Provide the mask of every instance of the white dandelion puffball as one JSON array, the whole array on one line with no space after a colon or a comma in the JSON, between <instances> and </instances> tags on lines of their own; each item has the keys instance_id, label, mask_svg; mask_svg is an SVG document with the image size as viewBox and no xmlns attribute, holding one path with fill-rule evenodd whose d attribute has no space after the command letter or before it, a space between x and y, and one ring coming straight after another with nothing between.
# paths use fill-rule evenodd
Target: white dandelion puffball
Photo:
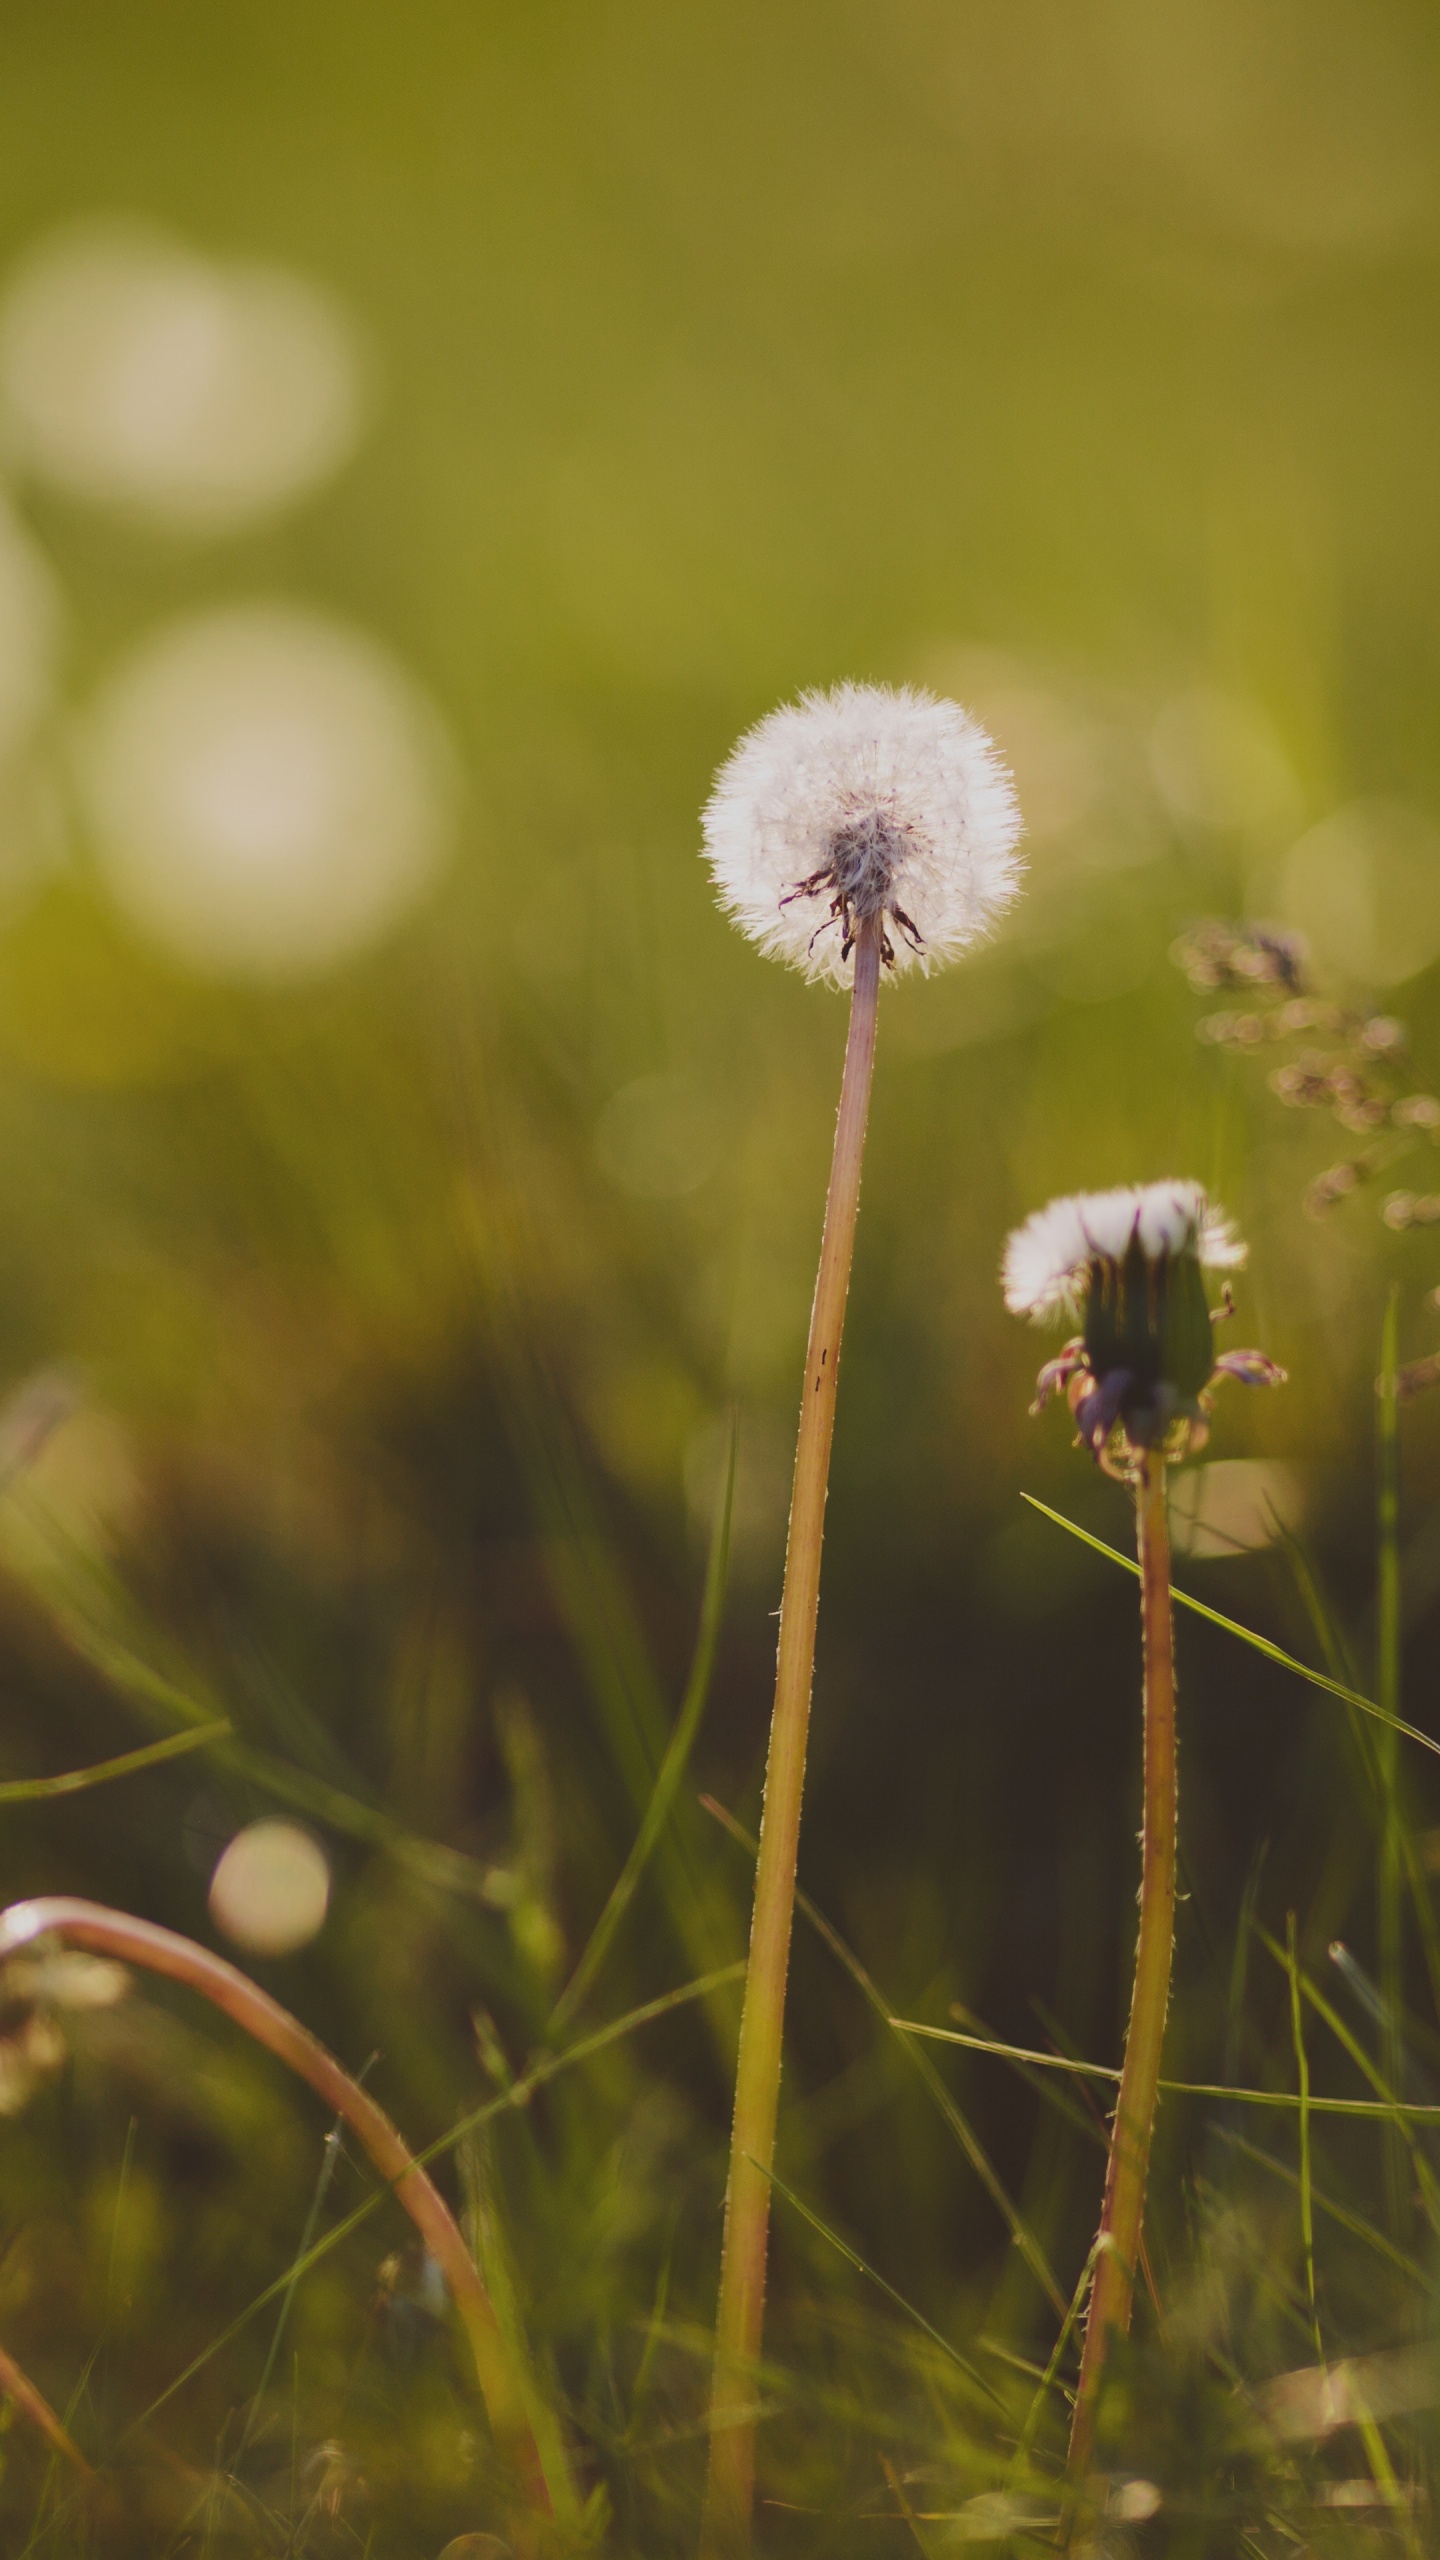
<instances>
[{"instance_id":1,"label":"white dandelion puffball","mask_svg":"<svg viewBox=\"0 0 1440 2560\"><path fill-rule=\"evenodd\" d=\"M810 980L850 983L854 929L878 915L886 959L896 970L944 965L982 935L1017 892L1022 867L1015 851L1021 819L1009 774L985 731L958 705L909 688L846 684L772 712L742 739L720 771L703 819L705 851L722 906L764 951L798 966Z\"/></svg>"},{"instance_id":2,"label":"white dandelion puffball","mask_svg":"<svg viewBox=\"0 0 1440 2560\"><path fill-rule=\"evenodd\" d=\"M209 261L149 223L87 222L44 239L22 260L0 303L0 432L16 460L67 494L192 533L219 534L262 519L317 486L345 461L359 436L368 404L367 368L345 312L328 293L284 269Z\"/></svg>"},{"instance_id":3,"label":"white dandelion puffball","mask_svg":"<svg viewBox=\"0 0 1440 2560\"><path fill-rule=\"evenodd\" d=\"M216 1927L233 1942L257 1954L280 1955L293 1952L317 1936L329 1909L330 1869L323 1850L307 1831L282 1819L262 1819L247 1826L231 1840L214 1869L209 1892L209 1909Z\"/></svg>"},{"instance_id":4,"label":"white dandelion puffball","mask_svg":"<svg viewBox=\"0 0 1440 2560\"><path fill-rule=\"evenodd\" d=\"M449 847L455 796L454 762L437 716L404 670L371 639L306 609L258 604L189 617L143 643L111 679L79 735L78 774L98 866L117 904L134 925L190 967L235 978L277 982L311 977L356 955L386 932L430 885Z\"/></svg>"},{"instance_id":5,"label":"white dandelion puffball","mask_svg":"<svg viewBox=\"0 0 1440 2560\"><path fill-rule=\"evenodd\" d=\"M1228 1217L1211 1202L1201 1185L1192 1181L1175 1180L1057 1198L1031 1215L1006 1241L1001 1280L1007 1309L1039 1323L1078 1312L1087 1272L1095 1261L1120 1263L1136 1242L1148 1262L1189 1254L1208 1268L1234 1269L1245 1263L1246 1248Z\"/></svg>"}]
</instances>

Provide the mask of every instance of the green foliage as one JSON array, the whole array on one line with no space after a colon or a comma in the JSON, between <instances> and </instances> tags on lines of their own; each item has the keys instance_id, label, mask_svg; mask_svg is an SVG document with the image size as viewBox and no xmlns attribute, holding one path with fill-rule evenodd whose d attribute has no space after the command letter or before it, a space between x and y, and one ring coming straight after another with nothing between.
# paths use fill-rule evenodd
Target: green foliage
<instances>
[{"instance_id":1,"label":"green foliage","mask_svg":"<svg viewBox=\"0 0 1440 2560\"><path fill-rule=\"evenodd\" d=\"M76 0L7 14L0 233L7 260L80 213L141 211L211 254L276 261L335 289L371 347L374 422L348 467L288 514L203 537L122 519L3 466L65 605L66 646L23 779L0 769L0 1374L19 1398L75 1377L26 1469L0 1444L0 1899L72 1890L209 1938L208 1877L230 1835L277 1813L308 1824L332 1864L330 1916L303 1951L243 1958L372 2088L466 2217L576 2468L588 2538L629 2560L694 2551L733 2052L799 1372L844 1026L836 1000L762 963L715 915L695 848L708 777L747 721L842 675L932 684L973 704L1015 764L1033 869L1014 922L965 968L886 993L832 1489L763 2371L761 2549L788 2557L1046 2545L1132 1947L1139 1665L1122 1495L1026 1407L1036 1358L993 1278L1006 1228L1055 1191L1177 1174L1203 1180L1251 1239L1240 1316L1292 1384L1219 1407L1179 1594L1183 1900L1142 2298L1101 2415L1110 2504L1089 2547L1130 2560L1421 2552L1435 2540L1440 1938L1432 1905L1440 1399L1404 1392L1435 1346L1427 1183L1389 1225L1371 1211L1394 1131L1366 1125L1364 1178L1332 1180L1368 1086L1286 1111L1229 1027L1203 1041L1169 946L1204 912L1306 925L1336 1000L1403 1013L1416 1084L1440 1077L1440 1000L1422 851L1440 792L1434 698L1435 30L1405 1L1047 11L952 0L601 8ZM5 2400L0 2550L41 2560L425 2560L511 2525L462 2345L398 2209L308 2098L219 2018L152 1982L110 2005L51 2002L0 2133L0 2336L96 2470L88 2487ZM98 689L163 620L283 595L377 635L441 706L465 785L453 866L394 936L330 977L263 986L190 973L118 916L98 865L75 746Z\"/></svg>"}]
</instances>

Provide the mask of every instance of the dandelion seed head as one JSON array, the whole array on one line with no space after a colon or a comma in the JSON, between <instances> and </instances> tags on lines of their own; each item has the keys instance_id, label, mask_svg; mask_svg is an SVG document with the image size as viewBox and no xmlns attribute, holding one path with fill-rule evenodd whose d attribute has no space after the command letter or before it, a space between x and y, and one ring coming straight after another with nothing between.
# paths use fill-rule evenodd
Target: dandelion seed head
<instances>
[{"instance_id":1,"label":"dandelion seed head","mask_svg":"<svg viewBox=\"0 0 1440 2560\"><path fill-rule=\"evenodd\" d=\"M1010 776L987 733L961 707L918 690L849 683L773 711L740 740L718 776L703 819L705 850L721 905L763 950L799 967L810 980L850 983L854 927L877 915L895 970L943 966L983 934L1018 891L1020 817Z\"/></svg>"},{"instance_id":2,"label":"dandelion seed head","mask_svg":"<svg viewBox=\"0 0 1440 2560\"><path fill-rule=\"evenodd\" d=\"M1233 1270L1244 1263L1247 1251L1231 1221L1195 1182L1175 1180L1054 1199L1009 1236L1001 1269L1006 1308L1041 1323L1080 1311L1088 1271L1095 1262L1120 1263L1135 1243L1148 1262L1189 1254L1204 1267Z\"/></svg>"}]
</instances>

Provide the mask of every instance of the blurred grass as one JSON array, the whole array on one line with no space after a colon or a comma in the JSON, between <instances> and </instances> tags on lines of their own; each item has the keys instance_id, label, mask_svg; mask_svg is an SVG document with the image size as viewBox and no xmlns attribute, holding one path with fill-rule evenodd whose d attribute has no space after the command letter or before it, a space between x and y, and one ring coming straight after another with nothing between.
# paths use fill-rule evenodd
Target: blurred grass
<instances>
[{"instance_id":1,"label":"blurred grass","mask_svg":"<svg viewBox=\"0 0 1440 2560\"><path fill-rule=\"evenodd\" d=\"M1440 801L1436 646L1437 28L1404 4L180 10L167 0L10 11L0 98L0 250L16 256L57 221L137 210L206 249L293 265L347 299L382 385L375 430L345 473L258 532L205 542L145 533L16 480L69 618L50 743L163 616L249 595L290 594L355 619L415 669L443 707L467 775L459 853L433 904L347 972L287 994L190 979L105 904L73 806L66 867L0 916L0 1149L6 1170L0 1368L15 1382L72 1360L87 1382L28 1494L150 1678L179 1678L237 1740L205 1771L185 1758L75 1799L0 1807L9 1895L78 1889L200 1932L217 1845L287 1779L334 1863L332 1915L306 1953L256 1968L372 2083L417 2146L501 2094L543 2050L555 1998L625 1867L680 1709L729 1414L740 1413L729 1600L690 1782L618 1928L583 2025L619 2018L743 1945L746 1868L694 1804L704 1787L747 1825L755 1813L798 1372L842 1039L841 1007L763 964L717 918L695 859L707 777L742 724L835 677L929 681L974 703L1012 756L1031 826L1032 889L992 951L887 1001L831 1506L805 1879L864 1978L797 1944L781 2168L826 2227L989 2378L1003 2423L820 2232L777 2216L765 2547L801 2552L940 2547L929 2519L1001 2491L1054 2342L1055 2316L864 1984L938 2025L954 2001L1007 2042L1118 2050L1129 1961L1136 1796L1133 1596L1120 1577L1026 1514L1021 1485L1112 1543L1123 1506L1064 1444L1024 1418L1038 1346L1004 1321L993 1284L1005 1227L1052 1189L1193 1172L1251 1238L1239 1334L1290 1368L1284 1397L1230 1402L1216 1454L1282 1457L1300 1472L1330 1676L1369 1696L1375 1654L1374 1348L1392 1284L1402 1361L1433 1345L1425 1233L1392 1236L1363 1198L1318 1227L1299 1215L1307 1179L1344 1141L1281 1112L1261 1075L1196 1040L1169 944L1186 918L1279 903L1295 839L1362 793ZM299 2283L263 2403L264 2319L240 2332L128 2440L127 2428L267 2288L282 2289L316 2191L324 2126L217 2026L159 1995L76 2021L71 2071L0 2134L0 2329L94 2457L115 2446L114 2502L33 2530L43 2551L360 2551L429 2560L488 2519L479 2424L424 2285L377 2214ZM533 2347L613 2504L615 2548L689 2548L726 2123L726 1994L606 2048L499 2116L480 2172ZM1397 1816L1410 1918L1388 1967L1374 1900L1387 1814L1342 1714L1201 1624L1182 1630L1183 1904L1175 2078L1293 2086L1282 1968L1242 1967L1252 1922L1280 1940L1295 1913L1302 1980L1342 1938L1389 2011L1334 2008L1394 2088L1440 2076L1416 1901L1429 1894L1434 1787L1418 1754L1400 1759ZM1299 2531L1313 2550L1380 2548L1375 2514L1314 2506L1374 2445L1284 2439L1240 2388L1312 2361L1296 2151L1220 2106L1173 2102L1162 2125L1151 2253L1164 2330L1147 2316L1116 2388L1123 2466L1162 2483L1155 2523L1111 2523L1130 2548L1273 2551ZM1434 2341L1431 2154L1387 2182L1383 2136L1311 2118L1317 2317L1332 2356ZM0 1496L6 1781L31 1781L127 1751L138 1737L112 1655L78 1643L15 1498ZM982 2056L935 2065L1065 2296L1093 2228L1101 2156L1091 2127L1026 2077ZM1440 1406L1399 1415L1403 1666L1411 1718L1428 1729ZM1196 1562L1186 1578L1224 1614L1313 1659L1321 1641L1285 1552ZM17 2429L0 2442L6 2547L25 2550L43 2458ZM1434 958L1385 995L1440 1073ZM1401 2484L1428 2495L1427 2407L1383 2419ZM1316 2094L1356 2088L1353 2059L1306 2022ZM366 2201L339 2159L325 2211Z\"/></svg>"}]
</instances>

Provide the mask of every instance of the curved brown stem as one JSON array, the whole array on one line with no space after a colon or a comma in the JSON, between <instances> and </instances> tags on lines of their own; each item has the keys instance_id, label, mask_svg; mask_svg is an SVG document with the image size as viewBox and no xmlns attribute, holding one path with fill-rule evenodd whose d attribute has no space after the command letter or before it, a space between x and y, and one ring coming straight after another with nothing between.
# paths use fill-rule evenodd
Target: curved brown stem
<instances>
[{"instance_id":1,"label":"curved brown stem","mask_svg":"<svg viewBox=\"0 0 1440 2560\"><path fill-rule=\"evenodd\" d=\"M1099 2390L1111 2339L1128 2332L1142 2232L1144 2201L1171 1976L1176 1886L1177 1786L1173 1633L1164 1459L1152 1450L1141 1457L1136 1487L1137 1539L1141 1573L1144 1662L1144 1797L1140 1914L1133 1996L1110 2151L1092 2289L1068 2457L1072 2482L1084 2480L1093 2454Z\"/></svg>"},{"instance_id":2,"label":"curved brown stem","mask_svg":"<svg viewBox=\"0 0 1440 2560\"><path fill-rule=\"evenodd\" d=\"M811 1321L790 1513L774 1698L736 2083L712 2391L709 2474L703 2544L711 2560L728 2560L748 2545L753 2498L755 2373L763 2332L770 2193L781 2067L782 2033L817 1624L822 1541L840 1351L855 1235L862 1159L874 1055L883 919L871 916L858 927L851 1013L821 1253Z\"/></svg>"},{"instance_id":3,"label":"curved brown stem","mask_svg":"<svg viewBox=\"0 0 1440 2560\"><path fill-rule=\"evenodd\" d=\"M0 1961L43 1937L97 1951L186 1984L203 1995L295 2072L350 2126L420 2232L427 2250L442 2270L465 2328L496 2443L513 2466L530 2507L548 2516L554 2507L523 2390L491 2300L450 2209L382 2109L299 2021L235 1967L177 1932L78 1898L52 1897L14 1904L0 1915Z\"/></svg>"}]
</instances>

